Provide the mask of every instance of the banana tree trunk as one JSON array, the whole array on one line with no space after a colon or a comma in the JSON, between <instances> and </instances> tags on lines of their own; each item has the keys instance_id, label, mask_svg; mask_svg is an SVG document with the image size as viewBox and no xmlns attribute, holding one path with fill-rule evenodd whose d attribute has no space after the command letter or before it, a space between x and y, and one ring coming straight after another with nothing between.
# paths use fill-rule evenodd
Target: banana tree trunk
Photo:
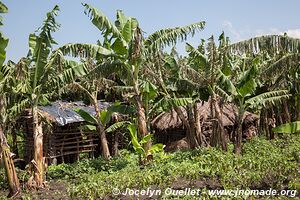
<instances>
[{"instance_id":1,"label":"banana tree trunk","mask_svg":"<svg viewBox=\"0 0 300 200\"><path fill-rule=\"evenodd\" d=\"M5 169L9 187L9 193L8 197L11 198L12 198L18 195L20 192L21 191L20 186L19 179L18 179L14 164L13 159L12 159L9 146L8 146L6 138L1 127L0 128L0 145L1 143L0 150L0 159L2 155L2 158Z\"/></svg>"},{"instance_id":2,"label":"banana tree trunk","mask_svg":"<svg viewBox=\"0 0 300 200\"><path fill-rule=\"evenodd\" d=\"M212 146L221 146L222 150L227 151L227 144L225 135L225 131L223 123L222 114L222 112L218 103L216 95L213 95L212 99L211 97L211 103L213 108L212 110L214 119L215 117L216 119L217 125L215 125L215 127L219 127L214 129L213 131L212 142Z\"/></svg>"},{"instance_id":3,"label":"banana tree trunk","mask_svg":"<svg viewBox=\"0 0 300 200\"><path fill-rule=\"evenodd\" d=\"M193 109L194 109L194 113L195 123L194 122L196 136L199 146L205 146L206 144L206 139L202 131L201 124L201 114L198 108L197 102L196 104L195 102Z\"/></svg>"},{"instance_id":4,"label":"banana tree trunk","mask_svg":"<svg viewBox=\"0 0 300 200\"><path fill-rule=\"evenodd\" d=\"M187 106L187 110L189 123L189 128L187 132L187 138L190 144L190 147L193 149L197 148L199 145L196 135L197 135L196 130L196 121L194 116L193 106L192 104L188 104Z\"/></svg>"},{"instance_id":5,"label":"banana tree trunk","mask_svg":"<svg viewBox=\"0 0 300 200\"><path fill-rule=\"evenodd\" d=\"M237 130L237 131L235 135L236 139L235 137L235 143L234 152L235 154L239 155L241 154L242 146L241 147L242 143L242 136L243 132L242 128L244 117L244 112L245 114L244 108L240 108L237 121L238 121Z\"/></svg>"},{"instance_id":6,"label":"banana tree trunk","mask_svg":"<svg viewBox=\"0 0 300 200\"><path fill-rule=\"evenodd\" d=\"M268 119L268 111L267 109L264 116L264 120L265 134L267 139L269 139L269 134L270 136L269 132Z\"/></svg>"},{"instance_id":7,"label":"banana tree trunk","mask_svg":"<svg viewBox=\"0 0 300 200\"><path fill-rule=\"evenodd\" d=\"M34 165L34 180L36 183L37 187L43 187L44 179L44 172L43 153L43 136L42 125L39 121L38 114L38 110L37 106L33 106L32 110L33 124L34 153L34 160L36 165Z\"/></svg>"},{"instance_id":8,"label":"banana tree trunk","mask_svg":"<svg viewBox=\"0 0 300 200\"><path fill-rule=\"evenodd\" d=\"M115 156L119 156L119 138L121 133L118 131L113 134L114 140L112 151L112 155ZM119 122L119 119L117 115L114 117L114 119L115 123Z\"/></svg>"},{"instance_id":9,"label":"banana tree trunk","mask_svg":"<svg viewBox=\"0 0 300 200\"><path fill-rule=\"evenodd\" d=\"M102 154L103 158L107 160L111 157L108 145L108 143L106 135L102 122L101 123L100 110L97 101L98 100L94 100L94 106L96 114L97 124L97 131L99 135L100 139Z\"/></svg>"},{"instance_id":10,"label":"banana tree trunk","mask_svg":"<svg viewBox=\"0 0 300 200\"><path fill-rule=\"evenodd\" d=\"M269 125L270 129L270 139L274 139L275 137L273 130L272 132L272 127L273 129L276 125L276 118L273 107L272 105L271 109L271 113L272 115L271 116Z\"/></svg>"},{"instance_id":11,"label":"banana tree trunk","mask_svg":"<svg viewBox=\"0 0 300 200\"><path fill-rule=\"evenodd\" d=\"M264 121L265 111L263 108L260 112L259 117L259 122L258 120L259 125L257 126L259 126L259 130L258 135L263 135L265 131L265 125Z\"/></svg>"},{"instance_id":12,"label":"banana tree trunk","mask_svg":"<svg viewBox=\"0 0 300 200\"><path fill-rule=\"evenodd\" d=\"M144 137L149 134L147 128L147 122L145 112L145 110L143 106L142 102L139 97L140 96L136 96L137 112L138 128L139 134L140 132L141 137ZM147 153L151 146L151 142L150 139L146 144L145 142L143 149L144 147L145 153L146 151Z\"/></svg>"},{"instance_id":13,"label":"banana tree trunk","mask_svg":"<svg viewBox=\"0 0 300 200\"><path fill-rule=\"evenodd\" d=\"M113 137L114 137L114 141L112 153L113 153L113 156L119 156L119 137L120 133L118 132L116 132Z\"/></svg>"},{"instance_id":14,"label":"banana tree trunk","mask_svg":"<svg viewBox=\"0 0 300 200\"><path fill-rule=\"evenodd\" d=\"M210 139L210 144L211 146L216 147L218 145L219 141L218 142L219 137L218 132L218 124L216 118L216 114L214 105L212 99L210 102L211 115L213 116L211 116L213 120L212 123L212 133Z\"/></svg>"},{"instance_id":15,"label":"banana tree trunk","mask_svg":"<svg viewBox=\"0 0 300 200\"><path fill-rule=\"evenodd\" d=\"M287 123L291 122L291 118L288 105L286 101L284 101L283 104L285 116L285 123Z\"/></svg>"},{"instance_id":16,"label":"banana tree trunk","mask_svg":"<svg viewBox=\"0 0 300 200\"><path fill-rule=\"evenodd\" d=\"M186 136L188 143L189 147L192 149L194 149L199 146L199 143L197 139L197 135L199 132L199 127L201 132L201 127L199 126L197 131L197 125L196 126L197 120L196 122L197 117L195 117L195 113L192 104L190 104L187 106L187 110L188 120L186 118L181 108L180 107L176 107L174 108L179 117L183 124L186 129Z\"/></svg>"},{"instance_id":17,"label":"banana tree trunk","mask_svg":"<svg viewBox=\"0 0 300 200\"><path fill-rule=\"evenodd\" d=\"M11 152L12 152L16 155L13 157L18 158L19 158L18 148L17 143L17 136L16 131L13 131L13 127L16 127L16 124L13 122L12 122L8 124L7 125L2 127L2 130L5 130L6 134L7 135L11 135L12 137L12 145L10 146Z\"/></svg>"},{"instance_id":18,"label":"banana tree trunk","mask_svg":"<svg viewBox=\"0 0 300 200\"><path fill-rule=\"evenodd\" d=\"M16 154L16 158L19 158L19 154L17 140L17 135L16 131L11 131L13 142L13 144L12 149L15 154Z\"/></svg>"},{"instance_id":19,"label":"banana tree trunk","mask_svg":"<svg viewBox=\"0 0 300 200\"><path fill-rule=\"evenodd\" d=\"M296 109L297 107L296 112L296 121L300 121L300 96L298 96L296 100Z\"/></svg>"}]
</instances>

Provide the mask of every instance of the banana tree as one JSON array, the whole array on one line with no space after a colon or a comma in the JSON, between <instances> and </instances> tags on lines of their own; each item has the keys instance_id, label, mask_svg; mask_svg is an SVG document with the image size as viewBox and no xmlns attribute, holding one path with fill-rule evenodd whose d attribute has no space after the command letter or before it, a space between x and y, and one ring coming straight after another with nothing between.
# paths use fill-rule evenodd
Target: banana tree
<instances>
[{"instance_id":1,"label":"banana tree","mask_svg":"<svg viewBox=\"0 0 300 200\"><path fill-rule=\"evenodd\" d=\"M127 127L131 137L131 142L135 151L139 156L139 164L143 166L153 159L153 154L156 153L163 152L165 145L158 143L153 145L148 149L146 149L143 147L145 143L147 143L150 139L151 141L152 134L149 134L145 136L139 140L139 138L137 134L137 129L135 124L134 123L130 123Z\"/></svg>"},{"instance_id":2,"label":"banana tree","mask_svg":"<svg viewBox=\"0 0 300 200\"><path fill-rule=\"evenodd\" d=\"M126 105L122 105L119 103L115 103L115 104L108 107L107 110L103 110L96 112L95 116L94 116L87 112L81 109L75 109L74 111L80 115L87 123L86 125L82 126L83 129L87 129L91 131L99 132L99 126L101 126L103 130L102 130L101 134L104 134L113 132L129 124L130 122L125 120L125 121L116 122L111 125L109 125L111 121L113 113L120 113L126 115L133 115L135 111L136 110L131 107ZM117 145L114 150L114 155L118 154ZM106 146L107 144L107 140L101 141L101 145L103 145L103 142L106 142ZM103 155L105 155L104 153L108 153L107 152L103 152L103 148L102 146L102 151ZM109 154L109 150L108 146L107 146L107 150ZM108 159L110 155L109 156L105 157L104 158ZM105 134L105 138L106 140L106 136Z\"/></svg>"},{"instance_id":3,"label":"banana tree","mask_svg":"<svg viewBox=\"0 0 300 200\"><path fill-rule=\"evenodd\" d=\"M186 76L185 73L187 66L186 60L178 57L175 49L174 48L170 54L165 54L163 58L163 68L159 68L154 77L156 77L158 83L162 89L162 93L164 93L164 97L157 102L153 107L157 107L158 104L165 112L167 108L168 109L174 109L178 115L183 124L186 129L186 135L189 146L193 149L206 144L205 139L203 133L202 135L200 120L200 115L198 107L198 96L194 95L203 88L189 80ZM184 115L183 109L185 109L187 113L187 116ZM164 72L164 78L162 75ZM162 70L164 71L162 74Z\"/></svg>"},{"instance_id":4,"label":"banana tree","mask_svg":"<svg viewBox=\"0 0 300 200\"><path fill-rule=\"evenodd\" d=\"M8 39L3 36L2 32L0 32L0 90L0 160L2 160L4 164L5 169L9 187L9 193L7 197L12 198L19 194L21 190L19 181L14 164L8 143L5 135L3 131L5 131L6 124L11 120L12 116L8 109L7 99L10 94L11 85L9 85L9 79L12 78L12 69L6 66L3 66L6 56L6 48L8 44ZM0 1L0 13L6 13L9 9ZM0 18L0 27L2 24L2 18Z\"/></svg>"},{"instance_id":5,"label":"banana tree","mask_svg":"<svg viewBox=\"0 0 300 200\"><path fill-rule=\"evenodd\" d=\"M126 17L122 11L117 11L117 19L114 24L100 11L87 4L82 4L85 8L85 12L90 18L95 26L100 30L103 37L104 38L102 42L98 42L98 45L76 44L70 44L61 48L66 55L91 57L97 60L97 58L105 56L111 56L111 67L117 74L119 78L121 86L126 86L126 89L130 88L134 95L130 97L136 107L138 126L138 131L141 137L144 137L150 133L147 127L147 120L145 112L146 109L143 103L141 88L141 72L147 60L146 58L152 55L156 51L158 51L169 45L174 44L179 40L185 40L188 35L194 35L198 30L202 30L204 26L205 22L200 22L183 27L172 28L160 30L150 35L146 38L143 38L142 32L136 19L132 17ZM151 145L151 140L144 144L145 149L149 149Z\"/></svg>"},{"instance_id":6,"label":"banana tree","mask_svg":"<svg viewBox=\"0 0 300 200\"><path fill-rule=\"evenodd\" d=\"M22 81L20 80L18 67L16 65L12 65L9 61L9 63L0 67L0 121L0 150L2 153L3 161L4 161L10 189L10 192L8 196L16 196L20 191L20 187L17 175L15 170L11 152L5 135L13 134L13 127L18 117L24 109L28 107L29 103L28 99L24 98L17 92L17 88L22 85ZM0 157L2 156L0 152Z\"/></svg>"},{"instance_id":7,"label":"banana tree","mask_svg":"<svg viewBox=\"0 0 300 200\"><path fill-rule=\"evenodd\" d=\"M19 194L21 190L19 181L14 164L11 151L4 133L5 128L4 128L6 123L7 124L10 117L11 119L11 113L7 110L8 108L6 105L6 96L3 94L1 94L0 99L0 111L1 115L0 124L0 159L2 159L4 164L5 169L9 187L9 192L8 197L14 197ZM3 83L1 79L1 84Z\"/></svg>"},{"instance_id":8,"label":"banana tree","mask_svg":"<svg viewBox=\"0 0 300 200\"><path fill-rule=\"evenodd\" d=\"M207 97L210 96L210 98L212 117L217 120L213 120L213 130L211 139L210 144L213 146L220 146L223 150L227 150L227 145L224 126L223 127L222 112L222 105L220 105L220 101L218 99L217 89L218 85L217 78L217 71L221 69L226 69L227 70L231 68L231 58L226 49L227 49L229 42L228 38L225 37L223 32L219 38L219 46L216 45L213 36L208 40L207 47L205 44L205 40L202 40L200 45L196 48L191 45L187 43L186 48L189 56L185 71L186 71L185 76L186 83L188 83L191 87L195 88L199 88L197 95L199 99L207 100ZM195 128L199 129L199 125ZM197 113L196 109L194 112Z\"/></svg>"},{"instance_id":9,"label":"banana tree","mask_svg":"<svg viewBox=\"0 0 300 200\"><path fill-rule=\"evenodd\" d=\"M217 71L218 75L219 86L216 87L218 94L225 98L228 101L236 104L238 108L238 114L236 119L237 125L235 136L235 145L234 152L237 154L241 154L242 146L242 127L244 120L246 111L255 109L260 110L264 106L269 104L273 104L289 98L289 94L287 90L277 90L271 92L257 93L256 91L257 87L258 67L259 69L260 59L255 57L252 61L251 68L241 73L240 74L236 81L232 81L237 77L232 77L230 70L227 75L222 71L220 69Z\"/></svg>"},{"instance_id":10,"label":"banana tree","mask_svg":"<svg viewBox=\"0 0 300 200\"><path fill-rule=\"evenodd\" d=\"M28 183L32 184L32 178L38 188L39 187L44 187L44 166L45 166L43 154L43 137L42 122L41 122L38 110L38 105L48 103L50 98L54 95L56 95L61 88L72 81L77 77L82 76L86 74L86 67L84 63L78 63L74 61L65 60L60 50L52 51L52 45L56 44L51 34L59 28L59 24L55 20L59 10L59 6L55 6L52 11L49 12L43 24L34 34L30 34L29 39L29 51L28 55L24 60L26 68L25 78L23 80L23 84L17 89L21 94L31 102L33 124L34 156L32 163L34 167L34 172L33 176Z\"/></svg>"},{"instance_id":11,"label":"banana tree","mask_svg":"<svg viewBox=\"0 0 300 200\"><path fill-rule=\"evenodd\" d=\"M100 139L101 148L102 152L102 156L106 159L110 158L111 154L109 150L108 143L105 131L104 125L101 120L101 108L99 107L98 100L98 94L100 90L100 89L104 89L104 85L106 84L110 85L114 83L104 78L99 79L101 78L99 76L98 80L95 76L96 72L92 70L84 77L81 78L83 79L79 82L74 82L70 85L72 89L78 89L85 93L88 97L95 110L96 114L94 119L95 119L96 128Z\"/></svg>"},{"instance_id":12,"label":"banana tree","mask_svg":"<svg viewBox=\"0 0 300 200\"><path fill-rule=\"evenodd\" d=\"M230 45L229 52L234 55L241 55L249 58L253 58L259 56L264 60L261 66L258 70L260 71L258 80L260 83L259 89L264 92L285 89L289 89L292 96L290 99L285 101L281 104L276 104L276 106L270 106L263 109L260 121L260 127L264 127L266 135L272 136L271 130L269 130L268 122L270 117L280 123L286 123L294 120L298 120L300 116L299 111L300 104L299 85L298 76L299 72L300 50L300 39L290 37L286 34L282 35L266 35L253 38Z\"/></svg>"}]
</instances>

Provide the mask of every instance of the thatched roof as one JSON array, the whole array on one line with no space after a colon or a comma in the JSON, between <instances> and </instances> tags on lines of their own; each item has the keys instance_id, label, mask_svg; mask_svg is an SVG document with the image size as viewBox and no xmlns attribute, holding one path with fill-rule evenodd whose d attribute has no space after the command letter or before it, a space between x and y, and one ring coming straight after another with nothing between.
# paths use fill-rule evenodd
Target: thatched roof
<instances>
[{"instance_id":1,"label":"thatched roof","mask_svg":"<svg viewBox=\"0 0 300 200\"><path fill-rule=\"evenodd\" d=\"M164 112L160 114L152 120L151 124L153 128L161 130L169 129L173 129L182 127L182 122L178 115L174 109L173 109L169 112ZM179 108L183 110L185 115L186 115L185 109L181 108Z\"/></svg>"},{"instance_id":2,"label":"thatched roof","mask_svg":"<svg viewBox=\"0 0 300 200\"><path fill-rule=\"evenodd\" d=\"M173 129L182 128L183 130L183 124L179 117L177 113L173 108L172 110L168 112L164 112L155 117L152 121L151 124L153 128L161 131L164 130L169 130ZM235 123L236 117L238 113L238 111L237 107L233 104L229 103L225 103L223 106L223 123L225 127L228 126L233 126ZM207 102L199 103L197 105L198 109L201 114L201 118L200 120L205 122L211 120L212 115L210 107L210 98ZM258 116L252 113L248 112L245 113L244 123L250 123L250 122L258 120L259 118ZM185 108L181 107L180 108L187 119L187 112Z\"/></svg>"}]
</instances>

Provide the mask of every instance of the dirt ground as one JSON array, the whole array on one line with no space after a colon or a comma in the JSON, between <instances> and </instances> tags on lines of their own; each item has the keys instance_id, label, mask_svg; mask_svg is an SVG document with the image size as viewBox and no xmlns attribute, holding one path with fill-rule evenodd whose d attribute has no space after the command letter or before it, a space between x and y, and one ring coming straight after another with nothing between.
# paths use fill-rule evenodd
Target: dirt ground
<instances>
[{"instance_id":1,"label":"dirt ground","mask_svg":"<svg viewBox=\"0 0 300 200\"><path fill-rule=\"evenodd\" d=\"M37 190L33 190L26 192L21 193L16 199L19 200L76 200L82 200L86 198L71 198L68 194L67 187L68 183L58 180L60 181L52 181L48 183L48 188ZM170 187L175 190L184 190L185 188L210 189L224 189L219 180L217 179L199 179L191 181L187 180L183 178L180 178L173 182ZM151 197L147 196L136 196L118 195L120 196L107 195L103 200L111 200L115 199L126 200L136 199L143 200L159 199L159 196L155 196L155 195ZM2 199L1 197L5 197L8 193L8 191L1 188L0 190L0 199ZM150 186L151 190L155 190L159 189L157 186Z\"/></svg>"},{"instance_id":2,"label":"dirt ground","mask_svg":"<svg viewBox=\"0 0 300 200\"><path fill-rule=\"evenodd\" d=\"M20 200L30 199L35 200L70 200L75 198L68 197L67 188L66 186L67 184L61 181L56 181L54 182L50 182L48 186L48 188L23 192L16 197L15 199ZM5 197L8 193L8 191L6 190L0 190L0 197Z\"/></svg>"},{"instance_id":3,"label":"dirt ground","mask_svg":"<svg viewBox=\"0 0 300 200\"><path fill-rule=\"evenodd\" d=\"M48 188L37 190L33 190L26 192L21 193L16 199L19 200L31 199L34 200L69 200L73 199L77 200L81 200L83 198L72 198L68 195L67 188L67 183L66 183L62 181L52 181L48 183ZM177 179L171 186L172 189L178 190L191 187L196 188L220 189L222 187L218 180L200 180L188 181L184 179ZM109 195L103 198L107 200L116 199L128 200L136 197L133 196L120 196L116 197L116 196ZM1 188L0 193L0 197L4 197L8 194L8 190L2 190ZM151 199L155 198L154 196L151 198L147 196L139 196L139 199L148 200L146 199ZM150 189L158 189L155 185Z\"/></svg>"}]
</instances>

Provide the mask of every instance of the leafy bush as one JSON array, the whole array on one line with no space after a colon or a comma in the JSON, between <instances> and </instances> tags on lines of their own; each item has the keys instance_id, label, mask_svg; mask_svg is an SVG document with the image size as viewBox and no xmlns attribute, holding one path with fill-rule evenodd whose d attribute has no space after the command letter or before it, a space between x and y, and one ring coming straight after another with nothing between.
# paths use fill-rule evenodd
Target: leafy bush
<instances>
[{"instance_id":1,"label":"leafy bush","mask_svg":"<svg viewBox=\"0 0 300 200\"><path fill-rule=\"evenodd\" d=\"M151 187L158 187L162 189L171 186L175 181L184 179L188 181L197 180L207 180L211 179L218 180L224 189L248 188L259 189L267 189L271 188L282 189L287 187L290 189L299 189L299 164L300 138L297 136L287 136L286 138L269 141L261 138L256 138L244 145L242 156L237 156L232 153L233 145L229 146L230 151L224 152L214 148L204 148L196 150L169 154L163 153L156 154L156 160L141 169L138 165L138 157L123 150L121 157L114 158L110 161L105 161L101 159L93 160L86 160L70 165L63 164L56 166L50 166L48 174L52 179L62 178L70 181L69 193L73 197L103 198L111 194L113 189L117 188L124 192L126 188L144 189Z\"/></svg>"},{"instance_id":2,"label":"leafy bush","mask_svg":"<svg viewBox=\"0 0 300 200\"><path fill-rule=\"evenodd\" d=\"M233 145L229 145L229 152L224 152L215 148L203 148L191 151L170 153L161 153L155 154L155 160L144 167L140 169L138 155L133 154L126 150L121 150L121 155L108 161L101 159L85 160L72 164L51 165L48 169L47 178L55 181L59 179L65 180L69 184L68 191L71 197L92 198L103 198L108 195L111 195L114 188L117 188L124 192L126 188L139 189L145 189L149 187L163 189L167 187L171 187L177 182L185 181L190 183L196 180L206 182L213 180L217 182L221 188L228 189L267 189L271 188L278 189L295 189L299 191L300 187L299 161L300 153L300 136L286 136L280 139L270 141L260 138L255 138L249 142L244 144L242 156L237 156L232 153ZM0 169L0 188L7 188L4 169ZM26 182L28 178L27 172L19 170L17 172L21 182ZM201 188L204 192L209 188ZM184 199L193 199L191 196Z\"/></svg>"},{"instance_id":3,"label":"leafy bush","mask_svg":"<svg viewBox=\"0 0 300 200\"><path fill-rule=\"evenodd\" d=\"M4 177L6 177L5 172L6 171L2 168L0 168L0 188L7 188L6 178Z\"/></svg>"}]
</instances>

